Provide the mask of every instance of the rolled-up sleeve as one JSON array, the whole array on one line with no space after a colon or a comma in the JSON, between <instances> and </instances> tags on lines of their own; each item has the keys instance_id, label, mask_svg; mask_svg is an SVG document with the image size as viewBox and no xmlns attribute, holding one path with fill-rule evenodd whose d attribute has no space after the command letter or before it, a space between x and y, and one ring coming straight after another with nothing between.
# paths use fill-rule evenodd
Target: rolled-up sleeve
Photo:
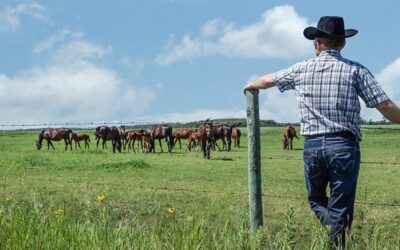
<instances>
[{"instance_id":1,"label":"rolled-up sleeve","mask_svg":"<svg viewBox=\"0 0 400 250\"><path fill-rule=\"evenodd\" d=\"M293 66L287 69L281 70L272 74L272 79L274 80L275 84L281 93L282 92L283 92L290 89L295 89L294 79L295 75L294 67Z\"/></svg>"},{"instance_id":2,"label":"rolled-up sleeve","mask_svg":"<svg viewBox=\"0 0 400 250\"><path fill-rule=\"evenodd\" d=\"M362 99L365 103L368 108L372 108L381 103L389 99L388 97L379 84L373 76L366 68L362 68L359 73L358 78L357 88L358 94Z\"/></svg>"}]
</instances>

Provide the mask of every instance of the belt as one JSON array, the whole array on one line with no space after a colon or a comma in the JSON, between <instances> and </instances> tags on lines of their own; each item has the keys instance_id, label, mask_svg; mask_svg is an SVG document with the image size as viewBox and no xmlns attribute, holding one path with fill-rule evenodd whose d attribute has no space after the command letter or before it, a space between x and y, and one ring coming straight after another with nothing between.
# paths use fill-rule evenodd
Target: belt
<instances>
[{"instance_id":1,"label":"belt","mask_svg":"<svg viewBox=\"0 0 400 250\"><path fill-rule=\"evenodd\" d=\"M307 135L305 136L306 140L311 139L318 137L341 137L352 140L357 140L357 136L353 133L349 131L342 131L340 132L324 134L312 135Z\"/></svg>"}]
</instances>

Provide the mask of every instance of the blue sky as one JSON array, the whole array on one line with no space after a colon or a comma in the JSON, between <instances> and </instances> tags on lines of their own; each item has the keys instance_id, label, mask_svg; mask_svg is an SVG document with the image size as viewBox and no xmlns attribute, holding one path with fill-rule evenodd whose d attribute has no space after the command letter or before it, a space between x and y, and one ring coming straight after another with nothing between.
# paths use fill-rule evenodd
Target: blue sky
<instances>
[{"instance_id":1,"label":"blue sky","mask_svg":"<svg viewBox=\"0 0 400 250\"><path fill-rule=\"evenodd\" d=\"M191 121L209 118L236 117L245 117L245 99L241 91L245 83L264 73L273 72L290 66L297 61L314 57L312 44L301 35L306 26L315 26L320 16L327 15L344 16L346 27L359 29L359 34L349 39L341 55L364 64L377 78L387 93L396 103L400 103L400 89L396 86L400 81L400 35L396 32L399 21L398 9L400 5L398 1L387 1L383 4L376 1L258 1L164 0L138 1L68 1L64 0L40 1L16 1L0 0L0 124L19 124L52 122L153 121L166 122ZM261 92L260 96L261 118L285 122L297 122L299 118L294 92L279 93L276 89ZM366 119L380 120L382 116L375 110L367 109L363 106L362 116Z\"/></svg>"}]
</instances>

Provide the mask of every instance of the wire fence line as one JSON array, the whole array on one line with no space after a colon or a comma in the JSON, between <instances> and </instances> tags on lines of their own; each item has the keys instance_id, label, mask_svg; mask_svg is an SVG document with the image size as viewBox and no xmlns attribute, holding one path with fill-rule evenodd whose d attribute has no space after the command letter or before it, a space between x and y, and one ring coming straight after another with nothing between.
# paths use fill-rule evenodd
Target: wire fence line
<instances>
[{"instance_id":1,"label":"wire fence line","mask_svg":"<svg viewBox=\"0 0 400 250\"><path fill-rule=\"evenodd\" d=\"M134 122L130 121L128 122L73 122L53 123L46 123L26 124L0 124L0 127L35 127L54 126L86 126L107 125L143 125L154 124L150 122Z\"/></svg>"}]
</instances>

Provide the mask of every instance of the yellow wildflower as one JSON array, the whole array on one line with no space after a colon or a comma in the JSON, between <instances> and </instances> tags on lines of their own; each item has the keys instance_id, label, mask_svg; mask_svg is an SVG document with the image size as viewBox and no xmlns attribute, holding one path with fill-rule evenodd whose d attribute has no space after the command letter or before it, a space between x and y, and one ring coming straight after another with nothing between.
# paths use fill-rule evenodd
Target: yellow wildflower
<instances>
[{"instance_id":1,"label":"yellow wildflower","mask_svg":"<svg viewBox=\"0 0 400 250\"><path fill-rule=\"evenodd\" d=\"M54 210L54 215L57 217L61 216L63 211L64 210L60 208L58 209L55 211Z\"/></svg>"},{"instance_id":2,"label":"yellow wildflower","mask_svg":"<svg viewBox=\"0 0 400 250\"><path fill-rule=\"evenodd\" d=\"M103 202L105 200L106 196L104 194L100 194L97 196L97 200L101 202Z\"/></svg>"},{"instance_id":3,"label":"yellow wildflower","mask_svg":"<svg viewBox=\"0 0 400 250\"><path fill-rule=\"evenodd\" d=\"M91 200L86 200L85 203L85 205L89 206L91 204Z\"/></svg>"},{"instance_id":4,"label":"yellow wildflower","mask_svg":"<svg viewBox=\"0 0 400 250\"><path fill-rule=\"evenodd\" d=\"M13 197L10 195L6 195L5 198L6 201L8 202L12 201Z\"/></svg>"},{"instance_id":5,"label":"yellow wildflower","mask_svg":"<svg viewBox=\"0 0 400 250\"><path fill-rule=\"evenodd\" d=\"M176 211L176 209L172 207L171 208L167 208L169 209L167 210L169 214L174 214Z\"/></svg>"}]
</instances>

